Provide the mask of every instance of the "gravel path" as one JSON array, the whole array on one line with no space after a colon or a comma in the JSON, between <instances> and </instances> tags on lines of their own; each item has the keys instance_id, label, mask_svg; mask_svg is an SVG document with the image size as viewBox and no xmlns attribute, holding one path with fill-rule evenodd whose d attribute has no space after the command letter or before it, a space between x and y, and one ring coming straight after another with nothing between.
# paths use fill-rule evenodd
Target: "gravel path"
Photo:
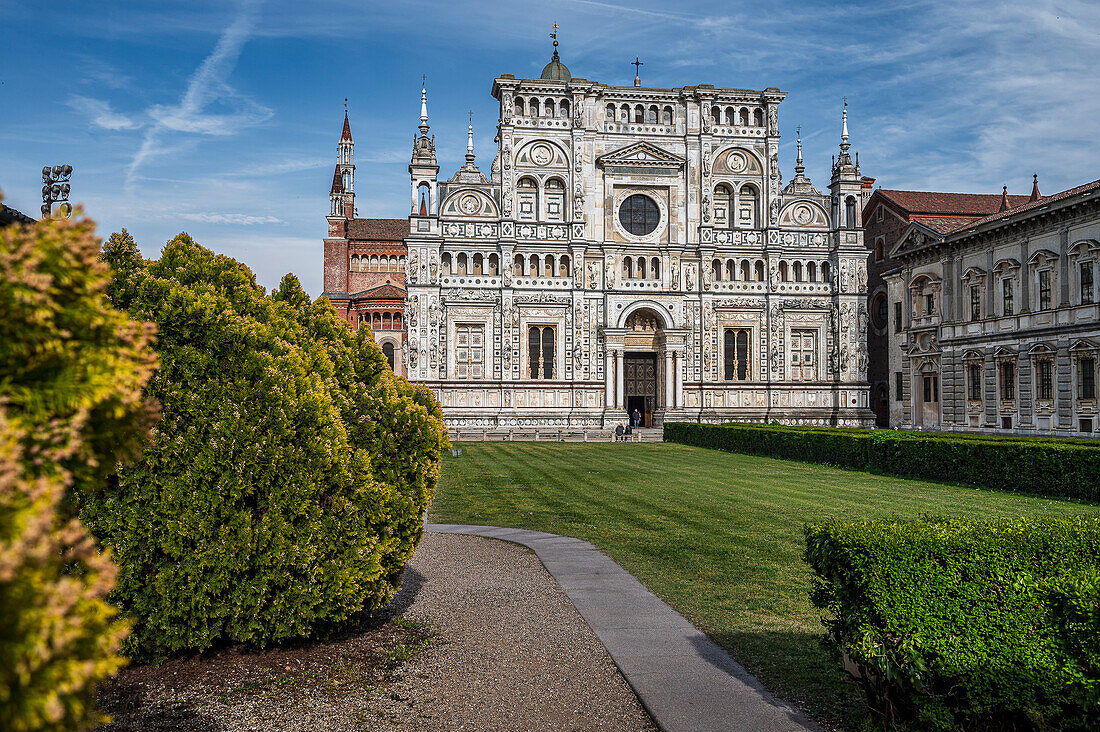
<instances>
[{"instance_id":1,"label":"gravel path","mask_svg":"<svg viewBox=\"0 0 1100 732\"><path fill-rule=\"evenodd\" d=\"M400 679L388 687L385 699L370 705L379 715L380 730L526 730L657 730L595 635L532 551L514 544L472 536L427 533L407 568L402 593L397 600L405 619L429 624L437 635L428 648L403 666Z\"/></svg>"}]
</instances>

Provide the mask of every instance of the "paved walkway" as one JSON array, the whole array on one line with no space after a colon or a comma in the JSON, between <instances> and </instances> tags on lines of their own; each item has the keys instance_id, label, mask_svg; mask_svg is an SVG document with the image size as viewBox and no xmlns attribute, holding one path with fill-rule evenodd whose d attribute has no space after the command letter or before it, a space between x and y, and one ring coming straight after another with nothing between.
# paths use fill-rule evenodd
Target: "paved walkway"
<instances>
[{"instance_id":1,"label":"paved walkway","mask_svg":"<svg viewBox=\"0 0 1100 732\"><path fill-rule=\"evenodd\" d=\"M728 732L772 730L819 730L817 725L789 705L772 697L761 684L700 631L589 542L544 532L484 526L426 524L425 531L476 535L517 543L532 549L601 641L648 712L665 732Z\"/></svg>"}]
</instances>

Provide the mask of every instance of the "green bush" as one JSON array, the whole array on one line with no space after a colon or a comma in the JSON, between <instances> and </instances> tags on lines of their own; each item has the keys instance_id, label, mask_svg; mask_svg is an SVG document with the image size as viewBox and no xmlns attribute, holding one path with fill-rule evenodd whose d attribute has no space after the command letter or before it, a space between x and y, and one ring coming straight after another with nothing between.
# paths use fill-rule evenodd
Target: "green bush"
<instances>
[{"instance_id":1,"label":"green bush","mask_svg":"<svg viewBox=\"0 0 1100 732\"><path fill-rule=\"evenodd\" d=\"M148 344L152 329L111 308L104 294L109 271L98 259L99 247L91 220L77 218L0 228L0 427L0 730L82 729L97 718L90 704L96 682L115 672L126 660L117 653L127 626L104 598L114 585L115 567L72 513L70 492L98 491L118 459L135 457L156 412L141 393L156 360Z\"/></svg>"},{"instance_id":2,"label":"green bush","mask_svg":"<svg viewBox=\"0 0 1100 732\"><path fill-rule=\"evenodd\" d=\"M936 518L905 522L830 523L806 527L807 548L804 557L816 573L813 604L827 611L825 622L829 638L854 662L869 705L885 725L909 724L924 729L1095 729L1100 720L1096 697L1098 646L1096 639L1096 571L1100 558L1100 517L1068 517L986 522Z\"/></svg>"},{"instance_id":3,"label":"green bush","mask_svg":"<svg viewBox=\"0 0 1100 732\"><path fill-rule=\"evenodd\" d=\"M869 433L856 430L797 428L737 423L710 425L686 423L666 423L664 427L664 440L742 453L821 463L847 468L866 469L869 459Z\"/></svg>"},{"instance_id":4,"label":"green bush","mask_svg":"<svg viewBox=\"0 0 1100 732\"><path fill-rule=\"evenodd\" d=\"M261 646L287 638L314 636L361 612L379 608L395 594L403 565L420 539L422 519L438 476L440 453L446 442L439 409L429 392L393 375L366 328L358 336L339 320L327 299L312 304L291 275L268 297L244 265L206 250L182 234L167 244L158 261L143 261L128 233L113 235L103 251L115 274L110 294L119 307L158 324L160 366L147 391L162 404L162 417L140 462L124 467L108 490L82 495L82 514L96 535L113 548L121 572L113 599L136 621L129 648L140 659L232 641Z\"/></svg>"},{"instance_id":5,"label":"green bush","mask_svg":"<svg viewBox=\"0 0 1100 732\"><path fill-rule=\"evenodd\" d=\"M1091 445L1050 440L972 439L940 436L929 437L918 433L891 431L872 432L869 468L874 471L908 477L947 481L983 487L1089 500L1100 500L1100 450Z\"/></svg>"},{"instance_id":6,"label":"green bush","mask_svg":"<svg viewBox=\"0 0 1100 732\"><path fill-rule=\"evenodd\" d=\"M687 423L666 423L665 440L731 451L827 464L913 478L944 481L980 487L1096 501L1100 499L1100 441L1000 437L994 436L877 430L790 427L774 425L740 424L706 425Z\"/></svg>"}]
</instances>

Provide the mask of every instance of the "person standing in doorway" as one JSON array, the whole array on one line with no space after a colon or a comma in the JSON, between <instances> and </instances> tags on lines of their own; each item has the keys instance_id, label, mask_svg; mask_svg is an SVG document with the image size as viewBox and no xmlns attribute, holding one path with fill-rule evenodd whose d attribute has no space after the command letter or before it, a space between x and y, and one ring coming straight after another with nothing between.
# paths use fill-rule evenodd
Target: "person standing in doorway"
<instances>
[{"instance_id":1,"label":"person standing in doorway","mask_svg":"<svg viewBox=\"0 0 1100 732\"><path fill-rule=\"evenodd\" d=\"M632 418L633 426L637 428L641 427L641 415L637 407L632 414Z\"/></svg>"}]
</instances>

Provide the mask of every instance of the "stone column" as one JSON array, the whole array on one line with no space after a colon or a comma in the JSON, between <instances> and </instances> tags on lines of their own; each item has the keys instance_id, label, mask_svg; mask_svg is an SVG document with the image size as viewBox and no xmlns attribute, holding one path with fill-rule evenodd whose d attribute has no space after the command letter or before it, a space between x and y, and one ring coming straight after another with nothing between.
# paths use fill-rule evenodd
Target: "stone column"
<instances>
[{"instance_id":1,"label":"stone column","mask_svg":"<svg viewBox=\"0 0 1100 732\"><path fill-rule=\"evenodd\" d=\"M665 366L664 370L665 382L665 406L666 410L673 408L675 400L674 391L673 368L673 352L670 350L665 350Z\"/></svg>"},{"instance_id":2,"label":"stone column","mask_svg":"<svg viewBox=\"0 0 1100 732\"><path fill-rule=\"evenodd\" d=\"M683 406L683 393L684 351L678 351L675 355L675 407L680 410Z\"/></svg>"},{"instance_id":3,"label":"stone column","mask_svg":"<svg viewBox=\"0 0 1100 732\"><path fill-rule=\"evenodd\" d=\"M614 400L614 352L609 348L605 354L605 398L604 403L605 409L609 409L613 406Z\"/></svg>"},{"instance_id":4,"label":"stone column","mask_svg":"<svg viewBox=\"0 0 1100 732\"><path fill-rule=\"evenodd\" d=\"M615 350L615 356L616 386L614 403L616 408L623 409L625 402L624 389L623 354L623 350Z\"/></svg>"}]
</instances>

